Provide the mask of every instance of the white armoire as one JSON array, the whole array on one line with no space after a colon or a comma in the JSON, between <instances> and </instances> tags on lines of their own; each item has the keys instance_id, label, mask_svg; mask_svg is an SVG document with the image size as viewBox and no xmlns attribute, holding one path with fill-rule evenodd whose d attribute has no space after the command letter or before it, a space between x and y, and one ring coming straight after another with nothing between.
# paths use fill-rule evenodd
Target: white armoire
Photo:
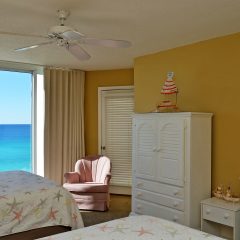
<instances>
[{"instance_id":1,"label":"white armoire","mask_svg":"<svg viewBox=\"0 0 240 240\"><path fill-rule=\"evenodd\" d=\"M176 113L156 113L134 114L133 119L133 161L132 208L132 213L150 215L174 221L195 228L200 228L200 201L211 196L211 123L212 113L178 112Z\"/></svg>"}]
</instances>

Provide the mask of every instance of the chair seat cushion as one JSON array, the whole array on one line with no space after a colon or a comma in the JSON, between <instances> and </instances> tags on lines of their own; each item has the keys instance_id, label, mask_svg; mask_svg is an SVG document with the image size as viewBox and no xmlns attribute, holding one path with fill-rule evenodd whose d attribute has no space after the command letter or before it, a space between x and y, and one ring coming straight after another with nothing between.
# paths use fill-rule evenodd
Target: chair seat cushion
<instances>
[{"instance_id":1,"label":"chair seat cushion","mask_svg":"<svg viewBox=\"0 0 240 240\"><path fill-rule=\"evenodd\" d=\"M92 193L103 193L108 192L108 185L102 183L90 182L86 182L82 183L64 183L63 185L64 189L65 187L68 191L73 192Z\"/></svg>"}]
</instances>

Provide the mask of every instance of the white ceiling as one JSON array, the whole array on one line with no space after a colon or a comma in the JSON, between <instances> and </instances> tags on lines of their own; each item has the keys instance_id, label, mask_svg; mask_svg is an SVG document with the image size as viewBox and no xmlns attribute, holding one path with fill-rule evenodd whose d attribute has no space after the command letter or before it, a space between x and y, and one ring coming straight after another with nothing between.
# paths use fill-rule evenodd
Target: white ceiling
<instances>
[{"instance_id":1,"label":"white ceiling","mask_svg":"<svg viewBox=\"0 0 240 240\"><path fill-rule=\"evenodd\" d=\"M131 68L136 57L216 37L226 35L240 31L240 0L60 0L0 0L0 31L4 31L27 34L46 35L50 27L59 23L56 13L57 9L68 9L71 13L65 24L90 37L128 40L132 42L132 47L124 49L117 49L86 45L82 45L85 50L92 56L90 60L84 61L77 60L64 49L54 44L22 52L14 52L13 49L45 41L41 38L33 37L6 35L0 34L0 60L29 63L52 66L89 70Z\"/></svg>"}]
</instances>

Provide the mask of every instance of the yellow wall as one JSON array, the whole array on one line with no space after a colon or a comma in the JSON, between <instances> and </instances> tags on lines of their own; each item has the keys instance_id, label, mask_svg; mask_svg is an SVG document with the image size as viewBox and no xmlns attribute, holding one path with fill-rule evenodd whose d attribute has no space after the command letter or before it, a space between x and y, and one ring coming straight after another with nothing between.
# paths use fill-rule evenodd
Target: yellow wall
<instances>
[{"instance_id":1,"label":"yellow wall","mask_svg":"<svg viewBox=\"0 0 240 240\"><path fill-rule=\"evenodd\" d=\"M87 155L98 154L98 87L113 86L120 86L133 85L133 69L124 69L122 70L118 70L96 71L92 71L86 72L85 93L85 143L86 147L85 147Z\"/></svg>"},{"instance_id":2,"label":"yellow wall","mask_svg":"<svg viewBox=\"0 0 240 240\"><path fill-rule=\"evenodd\" d=\"M138 112L147 112L153 110L161 99L160 90L168 71L173 71L175 74L175 80L180 92L178 95L178 105L182 111L197 111L210 112L214 113L213 122L213 133L212 172L212 189L218 184L230 184L234 192L240 194L240 156L239 152L240 148L240 33L223 37L165 51L155 54L140 57L135 59L134 70L135 104L135 110Z\"/></svg>"}]
</instances>

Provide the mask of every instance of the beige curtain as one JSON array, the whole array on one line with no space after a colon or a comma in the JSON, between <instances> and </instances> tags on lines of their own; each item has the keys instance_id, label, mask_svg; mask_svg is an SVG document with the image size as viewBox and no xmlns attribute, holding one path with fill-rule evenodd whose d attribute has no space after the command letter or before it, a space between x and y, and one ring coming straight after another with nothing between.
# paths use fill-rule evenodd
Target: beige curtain
<instances>
[{"instance_id":1,"label":"beige curtain","mask_svg":"<svg viewBox=\"0 0 240 240\"><path fill-rule=\"evenodd\" d=\"M61 185L63 182L63 176L65 172L72 171L74 170L75 162L83 156L85 155L84 134L84 94L85 72L78 70L63 70L46 68L44 72L45 104L45 118L44 141L44 176L55 181Z\"/></svg>"}]
</instances>

